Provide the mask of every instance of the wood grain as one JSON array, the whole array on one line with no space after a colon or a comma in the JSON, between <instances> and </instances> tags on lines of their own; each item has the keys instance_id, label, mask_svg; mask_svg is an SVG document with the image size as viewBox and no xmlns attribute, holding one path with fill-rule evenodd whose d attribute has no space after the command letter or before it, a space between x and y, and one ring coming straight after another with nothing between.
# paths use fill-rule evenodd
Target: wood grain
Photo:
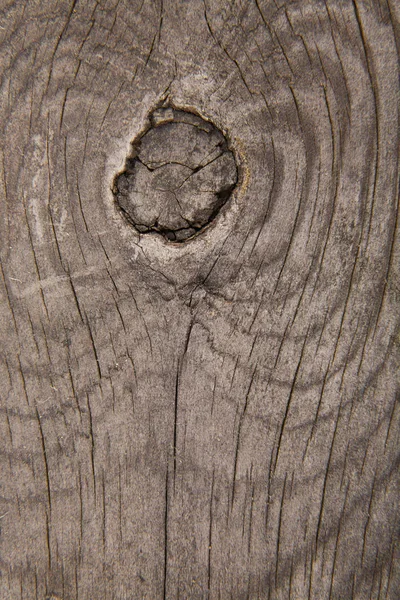
<instances>
[{"instance_id":1,"label":"wood grain","mask_svg":"<svg viewBox=\"0 0 400 600\"><path fill-rule=\"evenodd\" d=\"M42 600L53 596L63 600L210 599L319 600L323 599L396 600L400 595L399 543L399 391L398 98L399 6L394 0L303 0L295 2L276 0L38 1L2 0L0 31L1 95L0 295L1 385L0 599ZM122 171L132 142L144 129L148 114L164 100L200 115L226 134L240 170L237 187L210 227L186 243L171 244L157 234L140 236L116 209L112 191L114 177Z\"/></svg>"}]
</instances>

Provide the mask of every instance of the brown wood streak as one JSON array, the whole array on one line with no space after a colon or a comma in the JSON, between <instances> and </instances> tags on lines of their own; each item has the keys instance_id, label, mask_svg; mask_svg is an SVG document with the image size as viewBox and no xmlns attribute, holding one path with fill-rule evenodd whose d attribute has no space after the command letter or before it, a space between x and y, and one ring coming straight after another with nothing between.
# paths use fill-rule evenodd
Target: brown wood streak
<instances>
[{"instance_id":1,"label":"brown wood streak","mask_svg":"<svg viewBox=\"0 0 400 600\"><path fill-rule=\"evenodd\" d=\"M38 3L4 1L0 9L1 154L0 167L0 432L0 600L91 599L322 599L397 600L400 596L398 519L399 475L399 393L398 90L399 6L392 0L303 0L299 2L276 0L67 1ZM211 225L188 242L172 245L153 233L140 237L116 210L110 186L123 167L132 140L145 131L147 115L166 98L171 106L192 111L215 124L235 151L239 169L238 187Z\"/></svg>"}]
</instances>

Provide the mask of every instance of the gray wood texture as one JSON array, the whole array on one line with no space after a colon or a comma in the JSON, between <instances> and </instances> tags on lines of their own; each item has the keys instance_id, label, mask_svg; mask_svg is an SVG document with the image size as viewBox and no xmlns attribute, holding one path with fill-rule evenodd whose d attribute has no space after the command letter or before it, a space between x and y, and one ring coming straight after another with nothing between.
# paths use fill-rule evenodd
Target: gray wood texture
<instances>
[{"instance_id":1,"label":"gray wood texture","mask_svg":"<svg viewBox=\"0 0 400 600\"><path fill-rule=\"evenodd\" d=\"M255 600L396 599L400 598L399 539L399 347L398 142L399 78L398 57L400 4L395 0L300 0L132 0L72 1L1 0L0 313L0 456L0 600L162 600ZM158 234L139 235L117 210L112 191L114 179L123 170L131 142L146 129L148 115L163 101L211 121L229 140L239 168L239 184L212 224L184 243L171 243Z\"/></svg>"}]
</instances>

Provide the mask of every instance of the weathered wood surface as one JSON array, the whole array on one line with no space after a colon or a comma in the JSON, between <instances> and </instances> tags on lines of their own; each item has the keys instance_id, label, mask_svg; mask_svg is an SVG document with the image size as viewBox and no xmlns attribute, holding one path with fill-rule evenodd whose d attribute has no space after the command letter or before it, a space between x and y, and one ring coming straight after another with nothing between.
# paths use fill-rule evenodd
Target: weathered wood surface
<instances>
[{"instance_id":1,"label":"weathered wood surface","mask_svg":"<svg viewBox=\"0 0 400 600\"><path fill-rule=\"evenodd\" d=\"M399 407L395 404L399 362L397 201L398 197L398 38L400 5L396 0L353 1L197 0L1 1L1 226L1 390L0 599L42 600L51 594L63 600L192 599L399 599ZM173 245L158 234L138 235L116 207L112 193L113 179L124 167L131 141L145 129L147 115L164 100L213 122L229 139L239 165L239 185L212 224L188 242Z\"/></svg>"}]
</instances>

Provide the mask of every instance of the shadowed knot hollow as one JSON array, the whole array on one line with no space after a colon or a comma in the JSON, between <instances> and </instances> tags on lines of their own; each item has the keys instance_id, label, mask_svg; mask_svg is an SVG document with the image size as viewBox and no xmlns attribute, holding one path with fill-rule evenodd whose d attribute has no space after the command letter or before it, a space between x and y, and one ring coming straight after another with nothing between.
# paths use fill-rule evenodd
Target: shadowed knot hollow
<instances>
[{"instance_id":1,"label":"shadowed knot hollow","mask_svg":"<svg viewBox=\"0 0 400 600\"><path fill-rule=\"evenodd\" d=\"M230 196L238 181L238 172L235 159L222 132L209 122L192 113L168 107L156 109L150 116L150 124L145 133L131 143L132 150L125 163L124 171L114 178L113 192L115 201L127 220L142 234L155 233L159 234L169 241L181 243L191 238L213 221Z\"/></svg>"}]
</instances>

